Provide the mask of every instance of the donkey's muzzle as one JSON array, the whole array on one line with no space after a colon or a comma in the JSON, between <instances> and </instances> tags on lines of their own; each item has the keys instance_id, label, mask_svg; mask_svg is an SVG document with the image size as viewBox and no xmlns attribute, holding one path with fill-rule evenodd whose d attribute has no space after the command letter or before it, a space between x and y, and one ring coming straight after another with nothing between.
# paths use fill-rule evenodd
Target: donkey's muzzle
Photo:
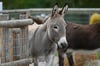
<instances>
[{"instance_id":1,"label":"donkey's muzzle","mask_svg":"<svg viewBox=\"0 0 100 66\"><path fill-rule=\"evenodd\" d=\"M64 37L60 38L60 40L58 42L58 47L64 49L62 50L67 50L68 46L68 41L67 43L66 37Z\"/></svg>"},{"instance_id":2,"label":"donkey's muzzle","mask_svg":"<svg viewBox=\"0 0 100 66\"><path fill-rule=\"evenodd\" d=\"M67 50L68 46L67 44L63 43L62 42L61 47L65 52Z\"/></svg>"}]
</instances>

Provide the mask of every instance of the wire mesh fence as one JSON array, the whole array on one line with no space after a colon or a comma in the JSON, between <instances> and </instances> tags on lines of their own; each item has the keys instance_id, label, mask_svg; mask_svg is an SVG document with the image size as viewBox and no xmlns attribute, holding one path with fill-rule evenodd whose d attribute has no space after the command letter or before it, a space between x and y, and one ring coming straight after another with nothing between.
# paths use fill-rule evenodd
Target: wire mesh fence
<instances>
[{"instance_id":1,"label":"wire mesh fence","mask_svg":"<svg viewBox=\"0 0 100 66\"><path fill-rule=\"evenodd\" d=\"M8 17L10 16L6 15L8 16L4 16L7 17L5 20L5 17L3 21L3 18L0 22L0 37L1 35L0 40L0 59L1 63L0 61L1 64L14 61L17 60L19 60L27 57L29 53L28 52L29 47L28 34L28 26L30 23L31 25L33 21L30 19L21 19L17 20L19 19L15 20L8 20Z\"/></svg>"},{"instance_id":2,"label":"wire mesh fence","mask_svg":"<svg viewBox=\"0 0 100 66\"><path fill-rule=\"evenodd\" d=\"M16 21L16 19L20 20L21 19L27 19L29 15L37 15L38 18L39 16L42 17L47 16L51 9L46 8L48 9L46 9L31 9L15 10L5 10L0 12L1 13L3 13L0 16L0 25L1 23L0 28L0 62L2 66L7 66L11 66L11 65L9 65L9 62L13 62L11 63L12 65L12 66L15 66L14 64L15 63L16 65L17 66L20 66L18 65L22 66L20 62L23 62L21 63L25 65L23 66L29 66L27 65L31 62L27 62L30 60L28 59L24 59L29 57L29 43L28 39L29 41L28 36L29 36L28 31L28 23L27 25L23 25L26 21L21 21L23 22L19 24L22 24L19 26L20 25L14 22ZM69 8L69 10L68 12L65 16L65 20L70 22L70 21L72 22L84 24L88 24L89 20L89 18L91 15L91 14L95 12L100 13L100 9L99 8L95 9L96 8L91 9L83 8L85 9L79 8ZM15 21L10 22L6 20L15 20ZM7 21L7 23L3 23L2 21ZM4 63L8 63L8 64L5 65ZM9 24L10 26L10 27L8 26ZM14 62L12 61L16 61L16 62ZM19 65L17 64L20 63ZM15 60L19 60L17 61ZM25 60L22 60L23 59Z\"/></svg>"}]
</instances>

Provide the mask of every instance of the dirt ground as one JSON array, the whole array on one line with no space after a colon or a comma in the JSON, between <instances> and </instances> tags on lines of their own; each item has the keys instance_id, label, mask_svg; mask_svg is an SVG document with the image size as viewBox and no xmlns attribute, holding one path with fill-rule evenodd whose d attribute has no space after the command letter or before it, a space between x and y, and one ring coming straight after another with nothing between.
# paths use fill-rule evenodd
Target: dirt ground
<instances>
[{"instance_id":1,"label":"dirt ground","mask_svg":"<svg viewBox=\"0 0 100 66\"><path fill-rule=\"evenodd\" d=\"M99 66L98 63L96 54L88 55L78 54L74 54L73 59L74 57L74 60L75 66ZM58 66L58 58L59 57L55 56L54 61L54 66ZM64 66L69 66L68 60L67 57L64 59ZM45 66L45 62L39 62L39 66ZM28 65L31 66L33 66L33 64Z\"/></svg>"},{"instance_id":2,"label":"dirt ground","mask_svg":"<svg viewBox=\"0 0 100 66\"><path fill-rule=\"evenodd\" d=\"M89 55L83 54L85 55L81 54L74 54L73 59L74 57L74 62L75 64L73 65L78 66L99 66L98 63L96 54ZM65 62L64 63L65 65L63 66L69 66L69 64L67 58L65 58Z\"/></svg>"}]
</instances>

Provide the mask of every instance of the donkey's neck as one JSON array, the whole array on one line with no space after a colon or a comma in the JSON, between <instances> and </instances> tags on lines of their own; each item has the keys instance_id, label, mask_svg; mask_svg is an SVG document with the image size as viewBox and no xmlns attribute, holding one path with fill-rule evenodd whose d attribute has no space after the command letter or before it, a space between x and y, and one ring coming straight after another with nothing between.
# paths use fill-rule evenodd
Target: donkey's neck
<instances>
[{"instance_id":1,"label":"donkey's neck","mask_svg":"<svg viewBox=\"0 0 100 66\"><path fill-rule=\"evenodd\" d=\"M54 52L56 48L56 46L55 42L52 42L49 37L47 32L45 32L43 36L43 38L42 36L40 43L41 41L41 47L44 49L41 49L45 52L43 53L47 55L50 53Z\"/></svg>"},{"instance_id":2,"label":"donkey's neck","mask_svg":"<svg viewBox=\"0 0 100 66\"><path fill-rule=\"evenodd\" d=\"M43 37L43 38L45 41L46 42L49 44L54 44L56 42L52 41L52 39L48 36L48 32L46 31Z\"/></svg>"},{"instance_id":3,"label":"donkey's neck","mask_svg":"<svg viewBox=\"0 0 100 66\"><path fill-rule=\"evenodd\" d=\"M40 25L40 28L45 31L47 30L47 23L45 21L45 23Z\"/></svg>"}]
</instances>

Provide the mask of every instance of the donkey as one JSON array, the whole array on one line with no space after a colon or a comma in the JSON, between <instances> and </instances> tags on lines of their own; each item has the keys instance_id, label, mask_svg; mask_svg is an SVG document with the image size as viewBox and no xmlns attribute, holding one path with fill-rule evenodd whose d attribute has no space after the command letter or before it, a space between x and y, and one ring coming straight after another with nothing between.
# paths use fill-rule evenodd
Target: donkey
<instances>
[{"instance_id":1,"label":"donkey","mask_svg":"<svg viewBox=\"0 0 100 66\"><path fill-rule=\"evenodd\" d=\"M66 58L66 53L65 53L67 49L68 48L63 46L65 45L62 45L62 47L57 46L58 53L59 61L59 66L64 66L64 55ZM45 22L48 18L49 17L42 19L37 17L31 16L28 17L30 18L34 21L35 21L36 24L35 27L32 27L34 26L30 27L31 29L29 29L30 31L28 32L31 34L30 32L33 32L31 30L33 29L31 28L36 28L36 26L40 25L41 24L45 23ZM30 36L31 36L31 35L30 34Z\"/></svg>"},{"instance_id":2,"label":"donkey","mask_svg":"<svg viewBox=\"0 0 100 66\"><path fill-rule=\"evenodd\" d=\"M44 24L43 24L39 26L38 27L34 32L31 40L30 41L31 48L31 52L30 52L33 59L34 65L34 66L38 66L38 59L40 56L44 56L46 61L46 66L53 66L53 59L54 55L53 54L56 49L56 48L58 44L61 48L63 43L63 46L68 46L68 44L66 38L66 28L65 30L66 24L64 18L63 18L66 8L67 8L69 7L65 4L63 8L62 8L60 12L58 9L57 3L52 10L52 12L49 17Z\"/></svg>"},{"instance_id":3,"label":"donkey","mask_svg":"<svg viewBox=\"0 0 100 66\"><path fill-rule=\"evenodd\" d=\"M100 48L100 23L97 23L89 25L85 25L77 24L69 22L67 22L66 32L66 36L68 43L69 46L67 47L67 56L69 61L69 65L71 66L75 66L74 65L72 54L73 50L75 52L79 52L84 53L85 52L87 54L96 53ZM64 63L64 61L63 54L66 53L66 50L65 52L64 48L59 48L63 51L62 56L58 57L61 58L63 58L63 61L60 61L60 63Z\"/></svg>"}]
</instances>

